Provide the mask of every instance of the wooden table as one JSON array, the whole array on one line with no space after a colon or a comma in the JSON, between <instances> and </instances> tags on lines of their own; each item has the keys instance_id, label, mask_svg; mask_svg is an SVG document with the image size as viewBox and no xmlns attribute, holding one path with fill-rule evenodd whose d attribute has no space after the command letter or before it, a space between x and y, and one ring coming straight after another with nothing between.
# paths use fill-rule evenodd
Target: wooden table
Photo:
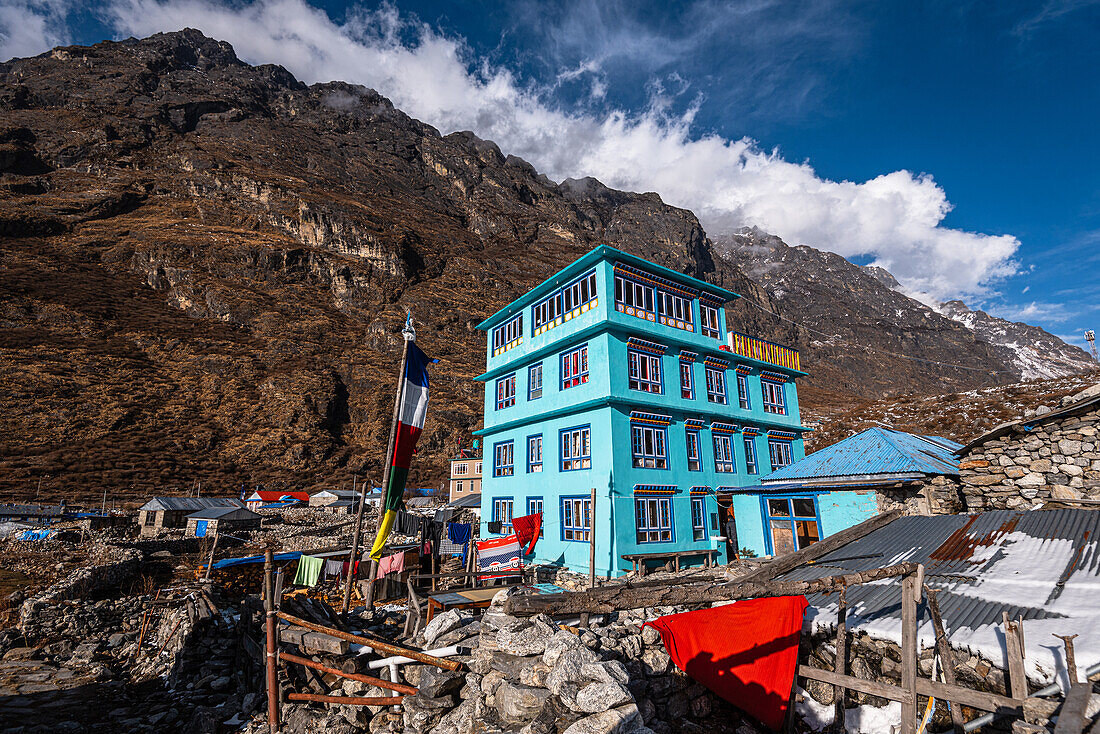
<instances>
[{"instance_id":1,"label":"wooden table","mask_svg":"<svg viewBox=\"0 0 1100 734\"><path fill-rule=\"evenodd\" d=\"M671 551L662 552L622 554L622 558L632 563L632 570L642 576L646 575L646 561L657 559L673 559L675 572L680 570L680 559L686 557L705 556L705 567L712 567L719 551L714 549L701 550Z\"/></svg>"},{"instance_id":2,"label":"wooden table","mask_svg":"<svg viewBox=\"0 0 1100 734\"><path fill-rule=\"evenodd\" d=\"M436 610L486 608L490 606L493 597L499 592L510 587L500 586L447 592L429 595L427 606L427 621L431 621ZM566 590L552 584L534 584L529 587L536 594L552 594L561 593Z\"/></svg>"}]
</instances>

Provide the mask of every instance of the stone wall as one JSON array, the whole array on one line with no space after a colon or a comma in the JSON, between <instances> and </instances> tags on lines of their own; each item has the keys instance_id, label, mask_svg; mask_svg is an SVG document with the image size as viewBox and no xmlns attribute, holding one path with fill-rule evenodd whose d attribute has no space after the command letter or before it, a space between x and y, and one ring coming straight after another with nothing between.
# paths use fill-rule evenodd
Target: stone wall
<instances>
[{"instance_id":1,"label":"stone wall","mask_svg":"<svg viewBox=\"0 0 1100 734\"><path fill-rule=\"evenodd\" d=\"M961 460L959 486L967 513L1003 509L1030 509L1049 499L1100 499L1100 406L1086 413L1040 423L1027 432L1018 426L1005 436L979 444Z\"/></svg>"},{"instance_id":2,"label":"stone wall","mask_svg":"<svg viewBox=\"0 0 1100 734\"><path fill-rule=\"evenodd\" d=\"M140 551L132 549L116 549L106 562L77 569L67 576L24 602L21 608L19 626L27 636L32 637L49 626L55 619L66 614L62 602L83 598L96 591L121 584L137 574L143 556ZM107 554L96 549L92 556L102 556Z\"/></svg>"},{"instance_id":3,"label":"stone wall","mask_svg":"<svg viewBox=\"0 0 1100 734\"><path fill-rule=\"evenodd\" d=\"M957 480L946 476L937 476L920 483L919 486L898 488L876 489L876 496L879 513L899 509L907 515L952 514L963 511L965 504L959 491Z\"/></svg>"}]
</instances>

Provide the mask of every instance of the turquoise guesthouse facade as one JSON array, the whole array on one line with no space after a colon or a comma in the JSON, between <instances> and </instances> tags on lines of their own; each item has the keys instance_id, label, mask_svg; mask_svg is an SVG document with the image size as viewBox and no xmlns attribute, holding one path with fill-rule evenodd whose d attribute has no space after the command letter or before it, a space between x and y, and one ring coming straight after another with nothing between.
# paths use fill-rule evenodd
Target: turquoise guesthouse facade
<instances>
[{"instance_id":1,"label":"turquoise guesthouse facade","mask_svg":"<svg viewBox=\"0 0 1100 734\"><path fill-rule=\"evenodd\" d=\"M794 379L801 375L796 351L727 330L723 305L738 295L604 245L590 252L477 325L488 334L485 372L476 379L485 382L484 461L481 505L481 537L490 537L489 522L500 521L507 535L512 517L543 512L543 533L530 563L552 564L588 571L590 498L595 488L596 574L616 577L631 568L623 554L715 549L726 560L725 517L717 502L740 487L759 484L760 477L805 456Z\"/></svg>"}]
</instances>

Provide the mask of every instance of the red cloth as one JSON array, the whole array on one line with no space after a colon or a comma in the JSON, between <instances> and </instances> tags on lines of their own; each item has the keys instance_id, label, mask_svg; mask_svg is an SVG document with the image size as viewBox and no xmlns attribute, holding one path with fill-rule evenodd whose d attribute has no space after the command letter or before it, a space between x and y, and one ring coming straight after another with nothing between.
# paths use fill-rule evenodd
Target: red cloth
<instances>
[{"instance_id":1,"label":"red cloth","mask_svg":"<svg viewBox=\"0 0 1100 734\"><path fill-rule=\"evenodd\" d=\"M528 546L524 553L528 555L532 553L541 532L542 517L542 513L535 514L513 518L512 522L514 531L521 546Z\"/></svg>"},{"instance_id":2,"label":"red cloth","mask_svg":"<svg viewBox=\"0 0 1100 734\"><path fill-rule=\"evenodd\" d=\"M719 607L665 616L646 623L658 631L671 658L680 669L727 701L750 714L774 730L782 727L796 672L799 641L807 601L803 596L745 600Z\"/></svg>"}]
</instances>

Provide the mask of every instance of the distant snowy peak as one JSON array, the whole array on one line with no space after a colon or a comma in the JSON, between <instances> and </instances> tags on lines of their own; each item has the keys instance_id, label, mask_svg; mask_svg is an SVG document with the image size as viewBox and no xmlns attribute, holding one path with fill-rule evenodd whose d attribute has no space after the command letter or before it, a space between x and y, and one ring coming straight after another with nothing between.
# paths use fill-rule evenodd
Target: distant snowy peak
<instances>
[{"instance_id":1,"label":"distant snowy peak","mask_svg":"<svg viewBox=\"0 0 1100 734\"><path fill-rule=\"evenodd\" d=\"M1097 368L1097 364L1084 350L1069 344L1039 327L1020 322L1013 322L992 316L981 310L971 310L963 301L953 300L942 304L939 312L971 329L980 338L1008 352L1008 358L1020 371L1023 379L1041 379L1059 377L1078 373Z\"/></svg>"}]
</instances>

